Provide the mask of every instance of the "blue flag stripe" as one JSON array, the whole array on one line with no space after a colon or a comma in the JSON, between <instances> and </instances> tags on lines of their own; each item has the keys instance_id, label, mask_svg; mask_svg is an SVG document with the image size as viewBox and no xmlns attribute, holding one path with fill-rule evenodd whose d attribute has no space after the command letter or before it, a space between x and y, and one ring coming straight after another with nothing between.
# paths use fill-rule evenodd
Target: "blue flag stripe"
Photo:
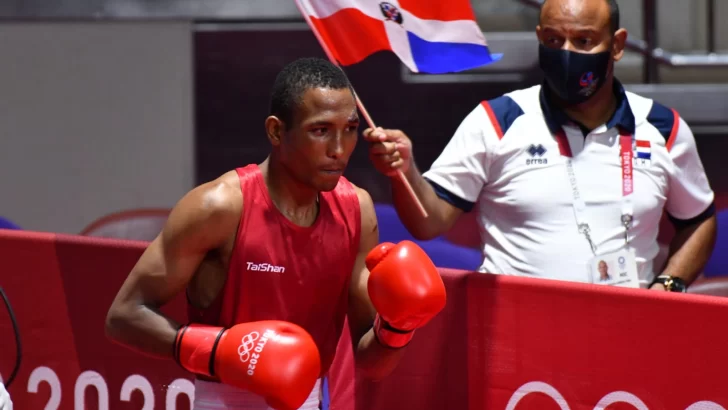
<instances>
[{"instance_id":1,"label":"blue flag stripe","mask_svg":"<svg viewBox=\"0 0 728 410\"><path fill-rule=\"evenodd\" d=\"M410 32L407 33L414 62L419 72L434 74L439 74L457 72L463 71L479 67L493 62L498 61L502 58L502 54L491 55L487 46L468 43L456 43L432 42L425 40Z\"/></svg>"}]
</instances>

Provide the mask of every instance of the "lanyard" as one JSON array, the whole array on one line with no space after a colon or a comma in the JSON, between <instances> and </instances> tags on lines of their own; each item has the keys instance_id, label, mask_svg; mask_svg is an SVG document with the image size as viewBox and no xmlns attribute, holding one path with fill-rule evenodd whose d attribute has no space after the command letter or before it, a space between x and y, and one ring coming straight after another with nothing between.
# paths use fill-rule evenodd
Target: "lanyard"
<instances>
[{"instance_id":1,"label":"lanyard","mask_svg":"<svg viewBox=\"0 0 728 410\"><path fill-rule=\"evenodd\" d=\"M622 181L621 185L622 189L621 208L621 223L625 229L624 233L625 245L629 243L628 233L633 221L633 210L632 195L634 191L634 187L632 155L632 136L628 134L620 134L620 156ZM566 168L573 198L572 205L579 233L583 234L587 240L594 254L596 255L597 248L592 240L590 227L583 217L586 206L585 202L580 192L573 165L572 155L566 135L562 129L556 136L561 153L566 159Z\"/></svg>"}]
</instances>

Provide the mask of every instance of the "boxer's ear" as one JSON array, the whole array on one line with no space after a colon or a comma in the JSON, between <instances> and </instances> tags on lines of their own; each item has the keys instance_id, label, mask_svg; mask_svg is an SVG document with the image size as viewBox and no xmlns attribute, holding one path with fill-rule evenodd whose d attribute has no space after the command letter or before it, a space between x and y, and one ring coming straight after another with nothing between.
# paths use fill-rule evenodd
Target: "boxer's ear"
<instances>
[{"instance_id":1,"label":"boxer's ear","mask_svg":"<svg viewBox=\"0 0 728 410\"><path fill-rule=\"evenodd\" d=\"M273 146L279 146L281 142L285 130L285 126L282 120L275 116L270 116L266 118L265 125L267 136Z\"/></svg>"}]
</instances>

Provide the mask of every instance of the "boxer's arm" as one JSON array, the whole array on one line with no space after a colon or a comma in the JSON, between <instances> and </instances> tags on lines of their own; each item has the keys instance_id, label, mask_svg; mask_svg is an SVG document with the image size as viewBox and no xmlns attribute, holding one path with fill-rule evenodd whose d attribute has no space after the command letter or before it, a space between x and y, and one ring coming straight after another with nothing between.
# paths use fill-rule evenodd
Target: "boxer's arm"
<instances>
[{"instance_id":1,"label":"boxer's arm","mask_svg":"<svg viewBox=\"0 0 728 410\"><path fill-rule=\"evenodd\" d=\"M106 332L111 339L141 352L163 357L172 357L172 349L179 324L159 312L159 308L183 291L197 270L200 263L209 251L222 247L237 228L242 194L223 182L218 180L195 188L182 198L172 211L161 233L148 247L132 270L119 291L108 312L106 322Z\"/></svg>"},{"instance_id":2,"label":"boxer's arm","mask_svg":"<svg viewBox=\"0 0 728 410\"><path fill-rule=\"evenodd\" d=\"M360 246L352 276L349 303L348 320L354 347L356 366L369 377L375 379L380 379L386 376L395 368L403 353L404 349L394 349L382 346L375 337L372 325L376 316L376 311L370 299L367 287L369 272L365 264L365 260L370 251L379 243L379 234L377 220L372 199L366 191L356 188L359 198L362 222L361 229Z\"/></svg>"}]
</instances>

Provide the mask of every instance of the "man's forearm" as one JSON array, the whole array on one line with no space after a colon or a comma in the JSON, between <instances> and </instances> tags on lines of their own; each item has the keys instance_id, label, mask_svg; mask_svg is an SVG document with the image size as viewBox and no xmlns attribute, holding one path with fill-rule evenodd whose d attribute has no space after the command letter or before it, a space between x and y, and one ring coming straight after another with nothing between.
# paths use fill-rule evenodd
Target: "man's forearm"
<instances>
[{"instance_id":1,"label":"man's forearm","mask_svg":"<svg viewBox=\"0 0 728 410\"><path fill-rule=\"evenodd\" d=\"M413 161L405 175L407 180L428 214L426 219L420 212L416 203L410 194L408 189L398 176L392 177L392 190L393 202L399 216L405 226L417 239L424 240L431 239L443 233L444 229L441 200L437 195L431 185L425 180Z\"/></svg>"},{"instance_id":2,"label":"man's forearm","mask_svg":"<svg viewBox=\"0 0 728 410\"><path fill-rule=\"evenodd\" d=\"M356 364L357 368L361 370L370 378L375 380L379 380L390 374L396 367L404 352L404 348L394 349L383 346L377 340L372 328L362 337L356 347L355 356Z\"/></svg>"},{"instance_id":3,"label":"man's forearm","mask_svg":"<svg viewBox=\"0 0 728 410\"><path fill-rule=\"evenodd\" d=\"M712 217L694 225L684 227L678 230L670 245L670 256L663 274L681 278L689 285L700 274L711 255L715 243L716 235L716 219L713 215Z\"/></svg>"},{"instance_id":4,"label":"man's forearm","mask_svg":"<svg viewBox=\"0 0 728 410\"><path fill-rule=\"evenodd\" d=\"M106 325L106 334L115 341L139 352L161 358L173 358L173 347L177 331L180 325L151 308L142 305L133 307L113 310L108 314Z\"/></svg>"}]
</instances>

